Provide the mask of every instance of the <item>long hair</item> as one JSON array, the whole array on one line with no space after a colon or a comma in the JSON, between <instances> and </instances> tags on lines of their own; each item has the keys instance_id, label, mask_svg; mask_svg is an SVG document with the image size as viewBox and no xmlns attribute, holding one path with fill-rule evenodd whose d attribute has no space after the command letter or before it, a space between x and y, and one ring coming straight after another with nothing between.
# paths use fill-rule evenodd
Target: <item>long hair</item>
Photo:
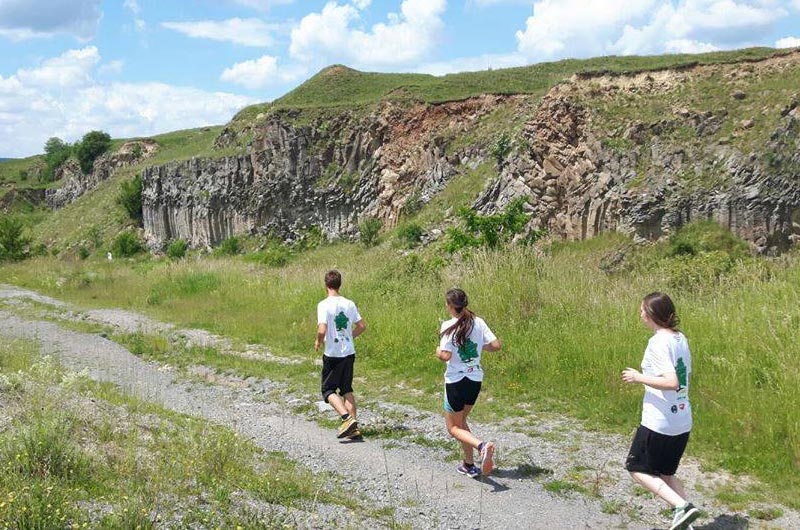
<instances>
[{"instance_id":1,"label":"long hair","mask_svg":"<svg viewBox=\"0 0 800 530\"><path fill-rule=\"evenodd\" d=\"M463 290L455 288L448 291L445 296L447 304L453 308L457 314L457 320L453 325L441 332L440 336L453 334L453 343L458 347L462 347L465 343L474 326L474 313L467 308L469 302L466 294Z\"/></svg>"},{"instance_id":2,"label":"long hair","mask_svg":"<svg viewBox=\"0 0 800 530\"><path fill-rule=\"evenodd\" d=\"M676 330L679 324L679 319L673 302L668 295L660 292L654 292L649 294L644 298L642 303L645 311L652 321L660 327L669 329Z\"/></svg>"}]
</instances>

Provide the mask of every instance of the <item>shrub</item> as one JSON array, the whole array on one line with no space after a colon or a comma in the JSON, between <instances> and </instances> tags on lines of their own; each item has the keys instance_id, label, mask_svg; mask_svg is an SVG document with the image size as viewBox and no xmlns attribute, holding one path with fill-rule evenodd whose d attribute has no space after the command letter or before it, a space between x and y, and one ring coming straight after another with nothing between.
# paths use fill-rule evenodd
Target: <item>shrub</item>
<instances>
[{"instance_id":1,"label":"shrub","mask_svg":"<svg viewBox=\"0 0 800 530\"><path fill-rule=\"evenodd\" d=\"M407 216L411 216L420 211L424 204L421 195L419 191L415 191L407 198L402 208L402 214Z\"/></svg>"},{"instance_id":2,"label":"shrub","mask_svg":"<svg viewBox=\"0 0 800 530\"><path fill-rule=\"evenodd\" d=\"M457 228L448 229L449 240L446 245L446 249L451 253L469 247L486 247L494 249L511 240L513 236L522 232L530 216L524 212L525 199L518 199L511 202L503 212L491 215L481 215L469 208L463 208L458 212L465 226L465 229ZM543 234L537 232L532 238L533 242Z\"/></svg>"},{"instance_id":3,"label":"shrub","mask_svg":"<svg viewBox=\"0 0 800 530\"><path fill-rule=\"evenodd\" d=\"M142 211L142 190L143 188L141 176L137 175L130 181L122 182L120 192L117 198L117 203L123 206L130 219L134 220L141 227L143 214Z\"/></svg>"},{"instance_id":4,"label":"shrub","mask_svg":"<svg viewBox=\"0 0 800 530\"><path fill-rule=\"evenodd\" d=\"M490 152L498 167L503 167L508 156L511 152L513 148L513 142L507 132L502 132L495 140L491 147Z\"/></svg>"},{"instance_id":5,"label":"shrub","mask_svg":"<svg viewBox=\"0 0 800 530\"><path fill-rule=\"evenodd\" d=\"M92 171L94 162L97 158L109 149L111 145L111 139L108 133L95 130L85 134L81 141L76 148L76 155L80 164L81 170L85 173L89 173Z\"/></svg>"},{"instance_id":6,"label":"shrub","mask_svg":"<svg viewBox=\"0 0 800 530\"><path fill-rule=\"evenodd\" d=\"M23 182L27 181L28 177L28 171L26 170L20 170L18 173L18 181Z\"/></svg>"},{"instance_id":7,"label":"shrub","mask_svg":"<svg viewBox=\"0 0 800 530\"><path fill-rule=\"evenodd\" d=\"M87 259L90 255L90 253L89 249L84 246L80 246L78 249L78 253L79 257L83 260Z\"/></svg>"},{"instance_id":8,"label":"shrub","mask_svg":"<svg viewBox=\"0 0 800 530\"><path fill-rule=\"evenodd\" d=\"M136 159L140 158L141 157L143 153L143 149L142 144L138 143L137 143L132 147L131 152L132 156Z\"/></svg>"},{"instance_id":9,"label":"shrub","mask_svg":"<svg viewBox=\"0 0 800 530\"><path fill-rule=\"evenodd\" d=\"M131 231L125 231L118 235L113 242L112 247L112 252L115 256L122 257L128 257L133 256L144 250L143 246L137 235Z\"/></svg>"},{"instance_id":10,"label":"shrub","mask_svg":"<svg viewBox=\"0 0 800 530\"><path fill-rule=\"evenodd\" d=\"M319 247L327 240L320 226L316 225L312 225L303 232L297 242L296 245L299 250L307 250Z\"/></svg>"},{"instance_id":11,"label":"shrub","mask_svg":"<svg viewBox=\"0 0 800 530\"><path fill-rule=\"evenodd\" d=\"M169 258L174 259L179 259L184 258L188 249L188 243L182 239L178 239L174 240L168 245L166 253Z\"/></svg>"},{"instance_id":12,"label":"shrub","mask_svg":"<svg viewBox=\"0 0 800 530\"><path fill-rule=\"evenodd\" d=\"M235 255L240 253L241 249L241 245L239 240L236 236L232 236L222 241L222 242L215 252L218 255Z\"/></svg>"},{"instance_id":13,"label":"shrub","mask_svg":"<svg viewBox=\"0 0 800 530\"><path fill-rule=\"evenodd\" d=\"M735 259L745 257L749 255L747 244L727 229L713 221L701 221L685 225L669 238L667 252L668 256L697 255L703 252L709 252L718 251L723 252Z\"/></svg>"},{"instance_id":14,"label":"shrub","mask_svg":"<svg viewBox=\"0 0 800 530\"><path fill-rule=\"evenodd\" d=\"M248 261L251 261L273 267L280 267L288 263L291 259L293 255L292 249L284 245L277 244L273 244L260 251L247 256Z\"/></svg>"},{"instance_id":15,"label":"shrub","mask_svg":"<svg viewBox=\"0 0 800 530\"><path fill-rule=\"evenodd\" d=\"M26 249L30 244L32 239L24 234L24 226L21 220L10 216L0 217L0 261L7 260L15 261L24 259L26 256Z\"/></svg>"},{"instance_id":16,"label":"shrub","mask_svg":"<svg viewBox=\"0 0 800 530\"><path fill-rule=\"evenodd\" d=\"M422 227L416 223L408 223L398 228L397 232L397 236L400 241L403 242L406 247L411 248L417 245L421 240L423 233Z\"/></svg>"},{"instance_id":17,"label":"shrub","mask_svg":"<svg viewBox=\"0 0 800 530\"><path fill-rule=\"evenodd\" d=\"M378 242L378 236L383 224L381 220L376 218L369 218L359 223L360 240L365 246L370 247L376 245Z\"/></svg>"}]
</instances>

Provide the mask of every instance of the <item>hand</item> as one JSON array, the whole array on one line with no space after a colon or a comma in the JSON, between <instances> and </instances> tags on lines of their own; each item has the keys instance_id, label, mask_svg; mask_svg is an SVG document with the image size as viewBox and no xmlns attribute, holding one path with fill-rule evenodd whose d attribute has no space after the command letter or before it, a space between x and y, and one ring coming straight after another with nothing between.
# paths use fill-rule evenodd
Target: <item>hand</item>
<instances>
[{"instance_id":1,"label":"hand","mask_svg":"<svg viewBox=\"0 0 800 530\"><path fill-rule=\"evenodd\" d=\"M641 374L640 372L632 368L628 367L622 373L622 378L624 382L629 383L639 383L638 379Z\"/></svg>"},{"instance_id":2,"label":"hand","mask_svg":"<svg viewBox=\"0 0 800 530\"><path fill-rule=\"evenodd\" d=\"M314 347L315 351L319 351L321 344L319 340L320 339L316 339L314 345Z\"/></svg>"}]
</instances>

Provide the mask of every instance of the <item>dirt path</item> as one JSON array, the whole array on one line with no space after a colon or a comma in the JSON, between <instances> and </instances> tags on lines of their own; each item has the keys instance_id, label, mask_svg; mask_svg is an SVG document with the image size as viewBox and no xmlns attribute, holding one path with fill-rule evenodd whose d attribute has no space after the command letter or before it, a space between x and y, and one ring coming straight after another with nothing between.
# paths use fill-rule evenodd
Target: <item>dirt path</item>
<instances>
[{"instance_id":1,"label":"dirt path","mask_svg":"<svg viewBox=\"0 0 800 530\"><path fill-rule=\"evenodd\" d=\"M0 337L38 340L43 353L56 356L68 369L87 370L93 379L112 382L137 397L155 402L175 411L202 417L235 429L266 450L282 452L316 472L327 471L345 478L342 496L350 490L361 493L375 508L393 507L397 522L416 528L649 528L667 521L656 511L662 507L648 496L634 498L630 481L620 467L627 442L619 437L580 432L575 436L576 423L566 420L554 423L553 419L535 426L509 422L497 427L474 425L476 431L497 441L504 457L496 474L479 482L454 474L454 463L445 459L442 448L426 447L403 440L369 439L362 443L342 443L308 415L291 413L285 401L268 390L282 387L278 382L216 378L216 384L188 381L170 367L143 361L118 344L95 334L69 331L56 323L19 316L10 311L0 311ZM439 416L390 403L373 403L366 406L360 420L368 425L399 423L433 441L448 442ZM132 312L115 310L83 312L79 317L129 330L174 331L173 327ZM587 484L596 483L596 492L555 494L543 487L551 477L561 477L565 465L577 474L589 470ZM711 517L695 529L746 528L748 520L707 506ZM78 316L62 302L8 286L0 286L0 300L32 299ZM786 515L772 525L785 528L800 527L797 513L786 510ZM714 478L700 473L696 465L689 465L689 474L706 481ZM222 341L226 339L201 332L204 341Z\"/></svg>"}]
</instances>

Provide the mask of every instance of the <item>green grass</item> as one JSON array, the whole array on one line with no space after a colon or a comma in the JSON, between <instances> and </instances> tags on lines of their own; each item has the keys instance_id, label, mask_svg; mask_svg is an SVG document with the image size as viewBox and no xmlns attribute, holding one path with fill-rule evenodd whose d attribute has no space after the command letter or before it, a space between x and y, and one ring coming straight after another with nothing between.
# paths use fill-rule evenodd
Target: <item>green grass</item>
<instances>
[{"instance_id":1,"label":"green grass","mask_svg":"<svg viewBox=\"0 0 800 530\"><path fill-rule=\"evenodd\" d=\"M199 327L243 341L267 344L277 353L309 359L307 363L287 367L212 353L194 352L205 365L257 376L286 371L286 378L312 381L314 307L324 294L320 281L326 269L337 266L344 274L344 294L355 299L370 329L358 343L358 374L369 391L431 410L439 409L442 366L432 357L439 321L445 317L441 293L455 284L469 292L474 310L485 318L505 344L503 352L485 356L487 379L484 396L493 398L475 409L478 418L486 420L514 413L522 402L536 410L565 413L586 421L588 426L627 434L639 422L642 389L621 384L620 369L638 365L649 334L637 320L640 297L658 288L674 295L694 354L692 389L695 426L688 454L701 457L706 465L754 475L774 487L776 498L797 507L800 428L793 413L800 405L800 386L797 378L800 350L794 334L800 325L800 262L795 254L776 261L744 260L719 269L706 252L697 258L658 256L641 260L634 270L608 275L597 268L605 252L626 242L615 235L576 244L555 244L547 255L519 248L493 253L478 252L469 258L430 267L437 250L402 258L388 244L367 250L359 245L332 245L301 254L285 268L260 268L240 257L176 263L160 260L110 264L100 260L69 262L43 258L0 268L0 281L26 286L85 305L135 309L182 326ZM396 390L401 384L421 391L419 396Z\"/></svg>"},{"instance_id":2,"label":"green grass","mask_svg":"<svg viewBox=\"0 0 800 530\"><path fill-rule=\"evenodd\" d=\"M527 94L542 95L553 86L576 73L603 72L628 72L680 67L692 64L713 64L765 58L780 52L770 48L752 48L727 52L649 56L614 56L580 60L572 59L504 69L450 74L439 77L425 74L407 74L362 72L339 65L328 67L271 104L260 104L244 108L234 117L234 121L250 121L258 114L274 109L298 109L328 107L349 107L373 104L386 99L421 101L431 103L459 100L483 94Z\"/></svg>"},{"instance_id":3,"label":"green grass","mask_svg":"<svg viewBox=\"0 0 800 530\"><path fill-rule=\"evenodd\" d=\"M18 342L0 344L0 398L11 415L11 426L0 433L0 527L23 528L91 527L96 528L147 528L176 524L209 528L242 525L249 528L281 527L292 522L277 514L255 512L248 504L311 507L318 502L343 503L323 489L321 480L276 453L266 453L232 431L168 411L122 394L113 385L95 383L83 375L67 372L51 360L38 358L35 344ZM344 502L343 509L356 509L355 501ZM232 500L236 495L248 501L242 503Z\"/></svg>"}]
</instances>

